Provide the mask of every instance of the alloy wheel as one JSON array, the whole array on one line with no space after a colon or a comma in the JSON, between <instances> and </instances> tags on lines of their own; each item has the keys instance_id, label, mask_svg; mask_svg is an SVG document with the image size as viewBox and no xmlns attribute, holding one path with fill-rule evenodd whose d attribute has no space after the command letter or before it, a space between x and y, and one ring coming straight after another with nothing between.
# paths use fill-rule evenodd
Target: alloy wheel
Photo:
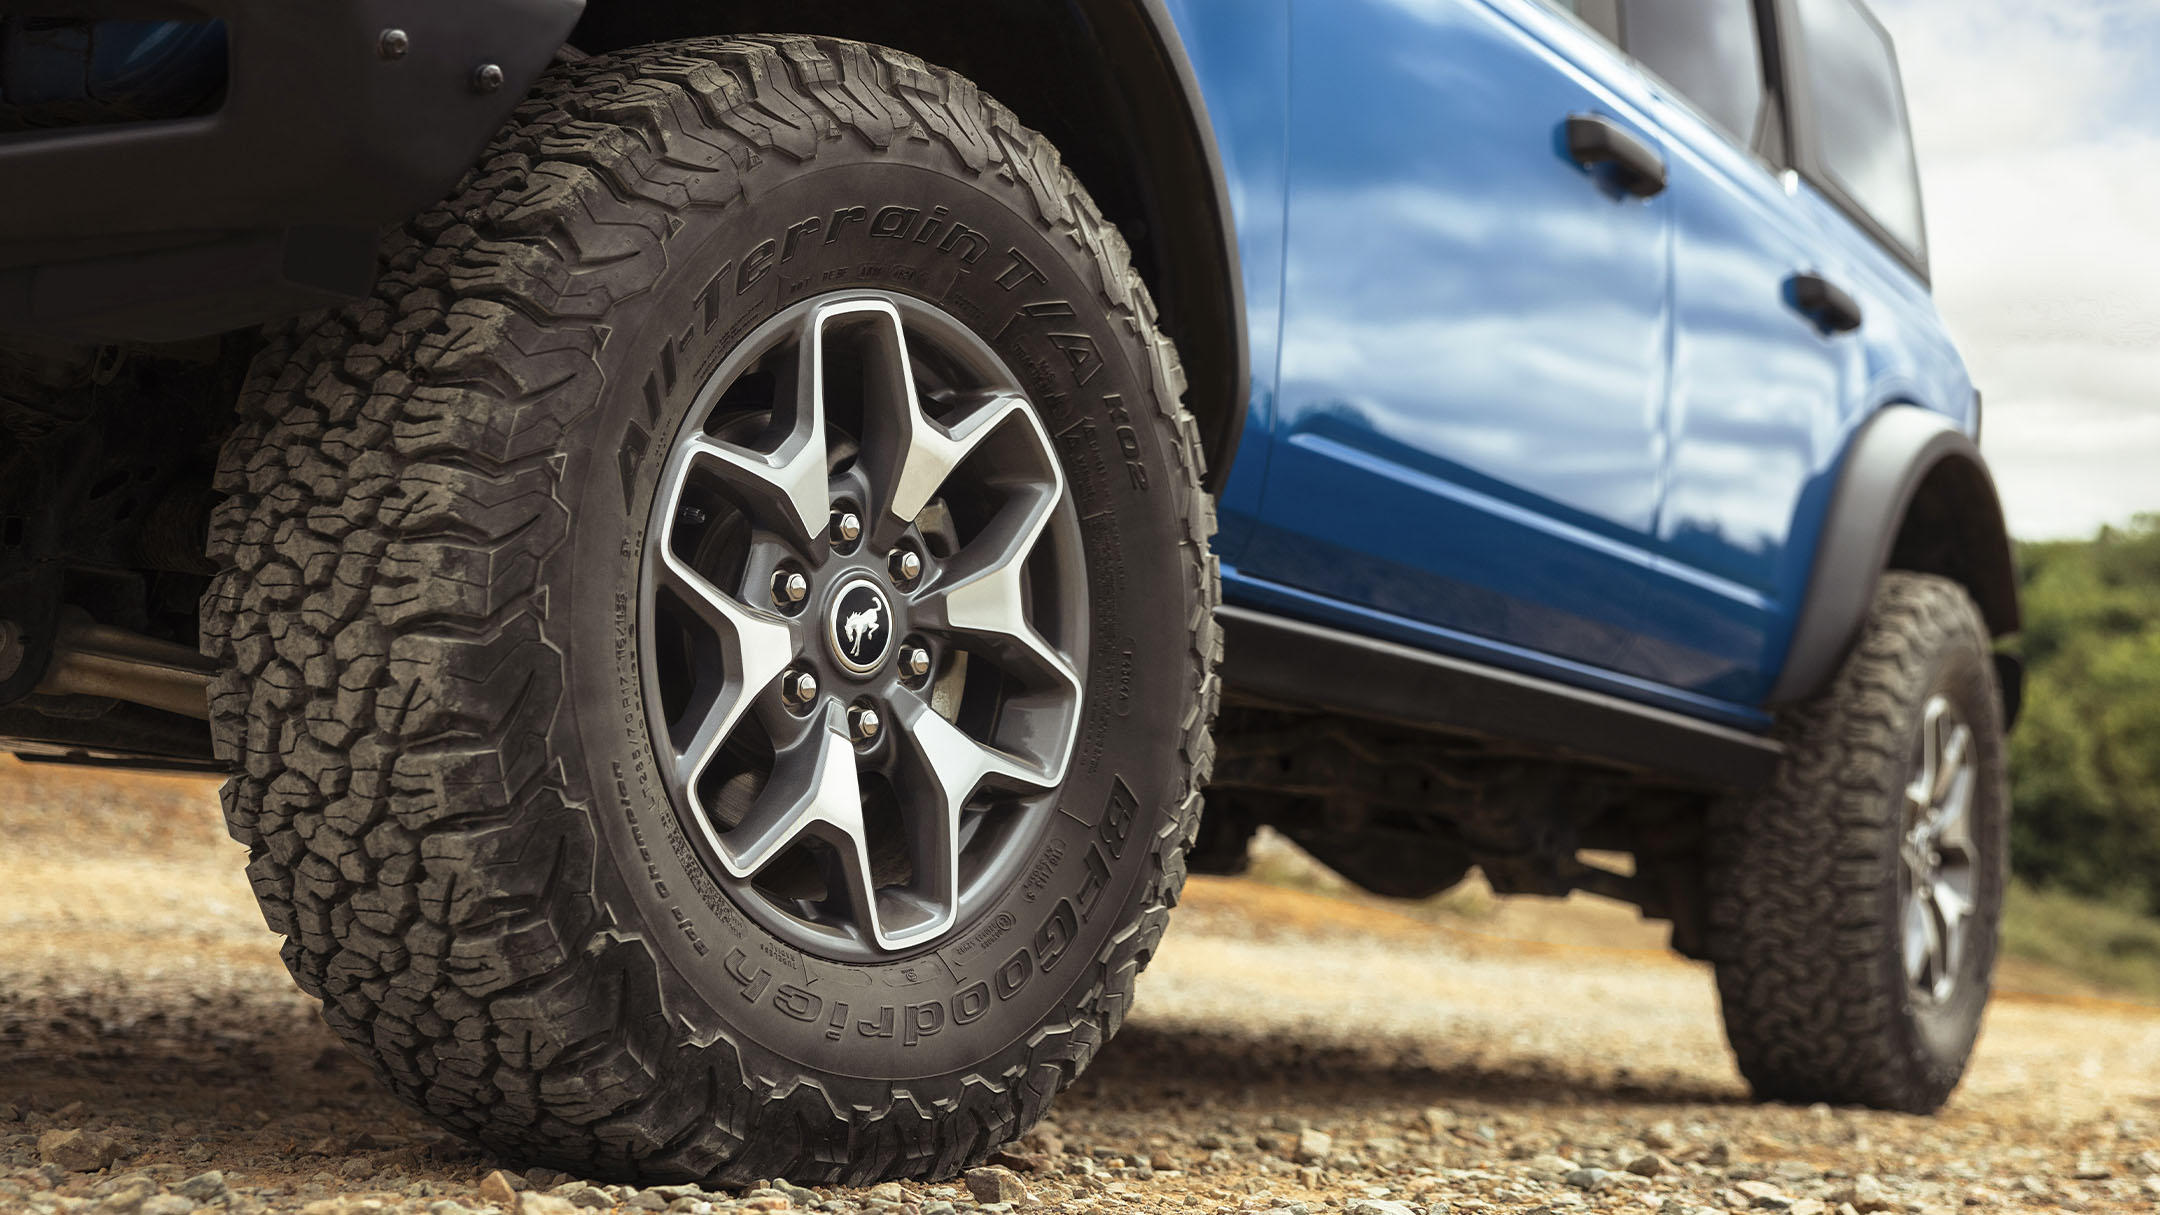
<instances>
[{"instance_id":1,"label":"alloy wheel","mask_svg":"<svg viewBox=\"0 0 2160 1215\"><path fill-rule=\"evenodd\" d=\"M706 379L671 449L652 511L642 570L640 626L642 687L660 776L711 876L733 901L775 933L812 953L845 961L882 960L937 945L1018 876L1071 761L1079 728L1088 607L1077 516L1050 435L1018 379L980 338L950 314L912 297L854 291L799 302L754 332Z\"/></svg>"}]
</instances>

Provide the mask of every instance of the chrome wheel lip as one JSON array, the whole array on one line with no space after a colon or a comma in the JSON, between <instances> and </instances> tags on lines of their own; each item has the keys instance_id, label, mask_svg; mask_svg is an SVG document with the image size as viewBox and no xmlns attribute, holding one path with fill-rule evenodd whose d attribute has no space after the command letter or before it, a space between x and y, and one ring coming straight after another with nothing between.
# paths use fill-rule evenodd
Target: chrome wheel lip
<instances>
[{"instance_id":1,"label":"chrome wheel lip","mask_svg":"<svg viewBox=\"0 0 2160 1215\"><path fill-rule=\"evenodd\" d=\"M663 784L709 873L738 907L791 944L841 962L889 961L931 948L964 932L1017 878L1046 827L1079 738L1088 629L1084 554L1075 507L1047 429L1012 370L964 323L918 298L851 290L797 302L744 338L703 383L670 449L650 514L639 580L639 660L648 721ZM790 914L752 887L760 865L775 856L730 842L750 820L717 825L696 791L697 761L674 754L681 739L658 690L656 605L661 588L696 584L673 547L688 468L701 459L749 479L763 504L758 524L815 570L807 603L784 605L702 584L693 613L720 636L726 680L712 698L711 719L691 741L711 757L747 721L780 722L774 745L804 773L805 810L786 830L821 837L870 873L864 823L845 812L848 760L933 803L952 855L933 879L943 898L855 883L866 923L835 925ZM810 454L827 451L823 342L839 323L862 323L909 369L893 394L901 418L884 424L882 449L868 435L846 474L811 476ZM897 586L881 552L923 552L914 517L980 449L984 460L1034 459L1034 481L1005 477L1000 487L1024 486L981 531L1010 547L979 569L967 563L973 542ZM909 677L892 656L926 637L990 638L992 650L1014 652L1042 678L998 710L988 738L975 738L943 714L940 676ZM804 348L796 366L797 416L787 434L752 451L705 434L723 391L789 343ZM945 363L985 380L935 419L924 412L908 342L921 338ZM855 660L840 643L839 605L851 590L869 585L884 606L885 632L875 660ZM828 510L848 491L866 503L858 541L832 544ZM1012 803L986 854L961 856L987 829L972 799L993 790ZM789 701L778 685L810 655L825 667L812 704ZM851 709L875 708L884 727L867 739L850 730ZM1045 636L1028 605L1053 603ZM1050 577L1047 600L1030 578ZM1005 527L1014 502L1025 519Z\"/></svg>"},{"instance_id":2,"label":"chrome wheel lip","mask_svg":"<svg viewBox=\"0 0 2160 1215\"><path fill-rule=\"evenodd\" d=\"M1923 707L1912 775L1903 792L1898 847L1900 964L1910 993L1918 1002L1940 1004L1957 996L1975 912L1979 858L1973 831L1973 803L1978 787L1978 761L1973 731L1944 694L1932 695Z\"/></svg>"}]
</instances>

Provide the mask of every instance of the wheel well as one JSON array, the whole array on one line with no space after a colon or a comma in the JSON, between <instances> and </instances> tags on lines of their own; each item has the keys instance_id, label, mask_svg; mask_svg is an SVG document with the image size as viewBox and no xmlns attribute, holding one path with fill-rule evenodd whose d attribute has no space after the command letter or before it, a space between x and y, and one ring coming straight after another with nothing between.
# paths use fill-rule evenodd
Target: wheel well
<instances>
[{"instance_id":1,"label":"wheel well","mask_svg":"<svg viewBox=\"0 0 2160 1215\"><path fill-rule=\"evenodd\" d=\"M599 53L650 42L737 32L787 32L842 37L894 47L965 75L1050 139L1128 244L1188 374L1187 404L1198 421L1209 463L1208 488L1219 490L1242 426L1248 387L1242 296L1227 197L1213 137L1177 35L1157 0L1077 0L1051 5L1012 0L926 7L869 0L591 0L570 41L582 52Z\"/></svg>"},{"instance_id":2,"label":"wheel well","mask_svg":"<svg viewBox=\"0 0 2160 1215\"><path fill-rule=\"evenodd\" d=\"M1898 528L1887 564L1888 568L1945 576L1965 587L1975 600L1992 635L1999 637L2017 632L2020 626L2016 572L1999 503L1986 469L1955 454L1944 457L1928 470L1913 493Z\"/></svg>"}]
</instances>

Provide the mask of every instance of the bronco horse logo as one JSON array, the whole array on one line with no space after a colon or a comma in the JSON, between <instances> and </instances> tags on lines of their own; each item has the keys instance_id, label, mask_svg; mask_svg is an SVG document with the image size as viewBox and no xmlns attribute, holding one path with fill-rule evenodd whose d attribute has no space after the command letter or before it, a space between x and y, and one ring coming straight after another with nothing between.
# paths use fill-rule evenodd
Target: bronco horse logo
<instances>
[{"instance_id":1,"label":"bronco horse logo","mask_svg":"<svg viewBox=\"0 0 2160 1215\"><path fill-rule=\"evenodd\" d=\"M867 638L874 636L880 625L879 617L882 605L874 601L866 609L847 615L843 627L851 657L860 660L862 643Z\"/></svg>"}]
</instances>

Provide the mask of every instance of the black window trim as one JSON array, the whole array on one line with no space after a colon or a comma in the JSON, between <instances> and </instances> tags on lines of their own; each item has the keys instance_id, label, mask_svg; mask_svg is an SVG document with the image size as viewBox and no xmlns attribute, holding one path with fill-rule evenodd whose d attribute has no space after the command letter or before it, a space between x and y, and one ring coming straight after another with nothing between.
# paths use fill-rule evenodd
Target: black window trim
<instances>
[{"instance_id":1,"label":"black window trim","mask_svg":"<svg viewBox=\"0 0 2160 1215\"><path fill-rule=\"evenodd\" d=\"M1765 0L1775 14L1771 40L1776 45L1785 100L1789 167L1814 187L1895 259L1914 273L1923 286L1931 288L1925 200L1918 174L1917 147L1910 135L1911 116L1894 39L1865 0L1849 0L1882 38L1890 57L1899 107L1907 125L1918 213L1920 248L1912 249L1892 233L1835 179L1821 158L1797 0Z\"/></svg>"},{"instance_id":2,"label":"black window trim","mask_svg":"<svg viewBox=\"0 0 2160 1215\"><path fill-rule=\"evenodd\" d=\"M1757 114L1753 131L1742 137L1727 128L1676 85L1666 79L1629 48L1626 39L1625 0L1610 0L1613 26L1611 37L1616 49L1632 70L1645 77L1667 100L1689 111L1729 144L1747 154L1773 176L1789 168L1792 134L1786 114L1789 107L1783 81L1783 66L1775 39L1772 9L1777 0L1752 0L1756 28L1758 64L1762 81L1762 105Z\"/></svg>"}]
</instances>

